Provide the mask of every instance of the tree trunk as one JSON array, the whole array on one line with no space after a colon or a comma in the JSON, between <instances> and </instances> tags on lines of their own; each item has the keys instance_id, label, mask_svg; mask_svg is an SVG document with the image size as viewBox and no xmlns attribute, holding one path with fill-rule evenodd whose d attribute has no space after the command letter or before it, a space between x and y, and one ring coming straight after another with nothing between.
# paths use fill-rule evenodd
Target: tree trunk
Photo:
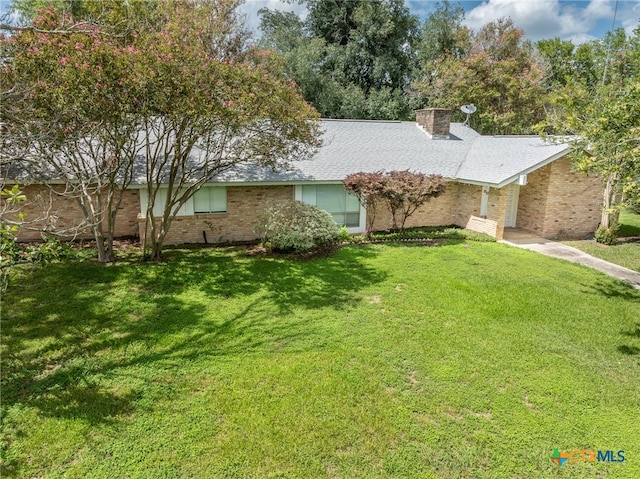
<instances>
[{"instance_id":1,"label":"tree trunk","mask_svg":"<svg viewBox=\"0 0 640 479\"><path fill-rule=\"evenodd\" d=\"M162 258L162 246L163 246L162 242L158 240L154 240L152 243L151 260L154 261L160 261Z\"/></svg>"},{"instance_id":2,"label":"tree trunk","mask_svg":"<svg viewBox=\"0 0 640 479\"><path fill-rule=\"evenodd\" d=\"M94 236L96 243L96 247L98 255L98 261L102 263L109 263L114 261L113 246L113 239L112 235L107 235L107 237L104 236L101 226L96 226L98 227L94 227Z\"/></svg>"},{"instance_id":3,"label":"tree trunk","mask_svg":"<svg viewBox=\"0 0 640 479\"><path fill-rule=\"evenodd\" d=\"M374 225L377 212L377 200L368 197L367 201L367 205L365 209L366 236L370 239Z\"/></svg>"},{"instance_id":4,"label":"tree trunk","mask_svg":"<svg viewBox=\"0 0 640 479\"><path fill-rule=\"evenodd\" d=\"M617 179L617 174L613 173L607 177L603 192L603 200L601 222L600 226L604 228L609 229L613 224L617 222L619 215L619 211L614 208L616 201L616 192L615 187Z\"/></svg>"}]
</instances>

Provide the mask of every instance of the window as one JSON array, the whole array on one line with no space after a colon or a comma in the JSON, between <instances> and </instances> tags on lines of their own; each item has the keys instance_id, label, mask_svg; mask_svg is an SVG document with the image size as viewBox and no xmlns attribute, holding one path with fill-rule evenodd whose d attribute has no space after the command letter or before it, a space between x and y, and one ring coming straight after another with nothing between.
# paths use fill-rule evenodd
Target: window
<instances>
[{"instance_id":1,"label":"window","mask_svg":"<svg viewBox=\"0 0 640 479\"><path fill-rule=\"evenodd\" d=\"M164 210L166 205L167 199L167 189L163 188L159 188L156 193L155 198L153 209L153 213L154 217L162 217L164 214ZM142 210L143 214L146 214L146 210L148 198L146 189L141 191L145 194L141 195L143 209ZM184 204L179 210L177 214L179 216L187 215L189 212L188 204Z\"/></svg>"},{"instance_id":2,"label":"window","mask_svg":"<svg viewBox=\"0 0 640 479\"><path fill-rule=\"evenodd\" d=\"M360 203L356 197L346 192L342 185L304 185L302 188L302 202L313 205L330 213L333 217L337 224L349 227L356 227L360 226Z\"/></svg>"},{"instance_id":3,"label":"window","mask_svg":"<svg viewBox=\"0 0 640 479\"><path fill-rule=\"evenodd\" d=\"M207 213L222 213L227 211L227 201L226 188L217 186L204 186L193 195L194 214Z\"/></svg>"}]
</instances>

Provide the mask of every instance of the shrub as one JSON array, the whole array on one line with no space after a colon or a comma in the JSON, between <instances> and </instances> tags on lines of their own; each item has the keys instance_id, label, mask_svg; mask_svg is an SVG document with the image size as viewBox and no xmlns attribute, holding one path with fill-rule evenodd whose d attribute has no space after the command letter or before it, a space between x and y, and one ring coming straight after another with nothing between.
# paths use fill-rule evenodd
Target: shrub
<instances>
[{"instance_id":1,"label":"shrub","mask_svg":"<svg viewBox=\"0 0 640 479\"><path fill-rule=\"evenodd\" d=\"M608 229L602 226L598 227L595 233L595 238L598 243L609 245L615 245L617 241L618 231L619 227L618 223L613 223Z\"/></svg>"},{"instance_id":2,"label":"shrub","mask_svg":"<svg viewBox=\"0 0 640 479\"><path fill-rule=\"evenodd\" d=\"M329 243L339 240L340 230L330 213L313 206L297 201L291 201L270 205L259 215L255 230L261 237L264 244L269 244L272 249L280 251L291 252L307 251Z\"/></svg>"}]
</instances>

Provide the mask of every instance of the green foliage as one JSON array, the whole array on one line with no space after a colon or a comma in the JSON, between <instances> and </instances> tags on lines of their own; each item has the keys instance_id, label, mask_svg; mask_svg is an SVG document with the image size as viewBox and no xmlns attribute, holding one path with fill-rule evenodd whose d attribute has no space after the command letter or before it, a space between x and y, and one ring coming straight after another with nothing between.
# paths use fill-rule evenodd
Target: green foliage
<instances>
[{"instance_id":1,"label":"green foliage","mask_svg":"<svg viewBox=\"0 0 640 479\"><path fill-rule=\"evenodd\" d=\"M459 58L451 55L443 55L423 66L423 77L413 86L427 98L429 106L450 108L454 110L454 115L461 119L461 114L458 110L462 104L474 103L479 109L472 119L471 127L484 134L527 134L533 132L533 125L543 118L545 91L543 81L543 70L536 60L531 47L524 39L524 32L516 27L511 20L497 20L486 25L478 32L469 36L468 45Z\"/></svg>"},{"instance_id":2,"label":"green foliage","mask_svg":"<svg viewBox=\"0 0 640 479\"><path fill-rule=\"evenodd\" d=\"M574 150L575 165L578 170L601 176L603 183L602 221L596 235L597 240L606 244L615 244L617 218L621 209L626 205L631 205L640 196L640 88L637 79L640 74L640 42L637 30L628 38L623 29L612 31L605 38L586 43L573 50L571 43L558 40L538 42L538 49L549 65L547 80L550 93L547 118L537 126L538 130L545 134L563 135Z\"/></svg>"},{"instance_id":3,"label":"green foliage","mask_svg":"<svg viewBox=\"0 0 640 479\"><path fill-rule=\"evenodd\" d=\"M417 48L421 63L423 66L441 57L450 57L459 58L463 56L467 47L465 40L469 33L462 24L464 17L464 8L459 4L452 5L450 0L443 0L442 3L436 2L434 9L428 16L423 25L420 37L420 41Z\"/></svg>"},{"instance_id":4,"label":"green foliage","mask_svg":"<svg viewBox=\"0 0 640 479\"><path fill-rule=\"evenodd\" d=\"M336 241L340 238L340 228L329 213L314 206L297 201L291 201L270 205L259 215L255 228L256 233L260 235L264 244L269 244L273 250L289 252L299 252L308 251Z\"/></svg>"},{"instance_id":5,"label":"green foliage","mask_svg":"<svg viewBox=\"0 0 640 479\"><path fill-rule=\"evenodd\" d=\"M0 222L0 292L6 291L12 271L17 265L31 263L44 263L61 260L69 256L71 251L70 246L55 237L45 237L43 243L37 244L22 245L16 240L16 235L20 228L19 224L9 224L3 218ZM6 206L18 208L21 202L25 201L26 197L16 184L10 189L3 189L0 194ZM19 221L26 217L22 214L18 214L17 217Z\"/></svg>"},{"instance_id":6,"label":"green foliage","mask_svg":"<svg viewBox=\"0 0 640 479\"><path fill-rule=\"evenodd\" d=\"M613 222L609 227L599 226L595 233L595 240L599 243L607 245L616 245L617 241L619 226L617 222Z\"/></svg>"},{"instance_id":7,"label":"green foliage","mask_svg":"<svg viewBox=\"0 0 640 479\"><path fill-rule=\"evenodd\" d=\"M575 48L574 44L569 40L563 40L557 38L542 40L536 43L536 50L542 57L546 63L545 83L548 90L558 86L563 86L576 79L576 71L578 67L574 61L575 56L574 52Z\"/></svg>"},{"instance_id":8,"label":"green foliage","mask_svg":"<svg viewBox=\"0 0 640 479\"><path fill-rule=\"evenodd\" d=\"M343 242L345 241L349 241L351 237L351 235L348 231L346 225L345 227L344 225L340 227L339 232L338 239Z\"/></svg>"},{"instance_id":9,"label":"green foliage","mask_svg":"<svg viewBox=\"0 0 640 479\"><path fill-rule=\"evenodd\" d=\"M603 247L602 244L592 240L576 241L568 241L566 243L598 258L620 265L638 272L640 272L640 242L631 240L625 241L621 239L612 244L611 247ZM640 213L635 213L630 209L623 209L620 213L619 219L618 238L631 237L640 237Z\"/></svg>"},{"instance_id":10,"label":"green foliage","mask_svg":"<svg viewBox=\"0 0 640 479\"><path fill-rule=\"evenodd\" d=\"M413 227L400 230L374 231L368 237L361 235L352 235L349 240L351 243L358 244L368 241L377 242L390 242L408 240L443 240L485 242L496 242L495 238L490 236L461 228L457 226L440 226L436 227Z\"/></svg>"},{"instance_id":11,"label":"green foliage","mask_svg":"<svg viewBox=\"0 0 640 479\"><path fill-rule=\"evenodd\" d=\"M417 37L418 18L410 14L402 0L358 0L346 2L331 0L313 0L307 2L309 13L304 21L292 13L285 13L264 9L260 11L262 32L261 45L278 50L286 59L286 74L297 83L306 100L315 106L322 116L327 118L408 119L412 117L412 110L420 105L405 92L414 66L413 46Z\"/></svg>"}]
</instances>

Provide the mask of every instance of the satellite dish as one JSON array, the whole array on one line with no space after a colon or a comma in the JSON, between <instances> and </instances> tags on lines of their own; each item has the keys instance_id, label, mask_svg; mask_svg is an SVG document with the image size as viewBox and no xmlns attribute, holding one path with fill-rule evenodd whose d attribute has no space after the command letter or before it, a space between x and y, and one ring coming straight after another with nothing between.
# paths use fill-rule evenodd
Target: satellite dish
<instances>
[{"instance_id":1,"label":"satellite dish","mask_svg":"<svg viewBox=\"0 0 640 479\"><path fill-rule=\"evenodd\" d=\"M470 104L468 105L464 105L461 107L461 111L467 114L473 114L477 109L475 105L474 104Z\"/></svg>"},{"instance_id":2,"label":"satellite dish","mask_svg":"<svg viewBox=\"0 0 640 479\"><path fill-rule=\"evenodd\" d=\"M470 124L470 117L477 109L475 105L473 104L467 104L469 105L464 105L460 108L462 112L466 114L467 115L466 119L463 123L463 126L469 126Z\"/></svg>"}]
</instances>

